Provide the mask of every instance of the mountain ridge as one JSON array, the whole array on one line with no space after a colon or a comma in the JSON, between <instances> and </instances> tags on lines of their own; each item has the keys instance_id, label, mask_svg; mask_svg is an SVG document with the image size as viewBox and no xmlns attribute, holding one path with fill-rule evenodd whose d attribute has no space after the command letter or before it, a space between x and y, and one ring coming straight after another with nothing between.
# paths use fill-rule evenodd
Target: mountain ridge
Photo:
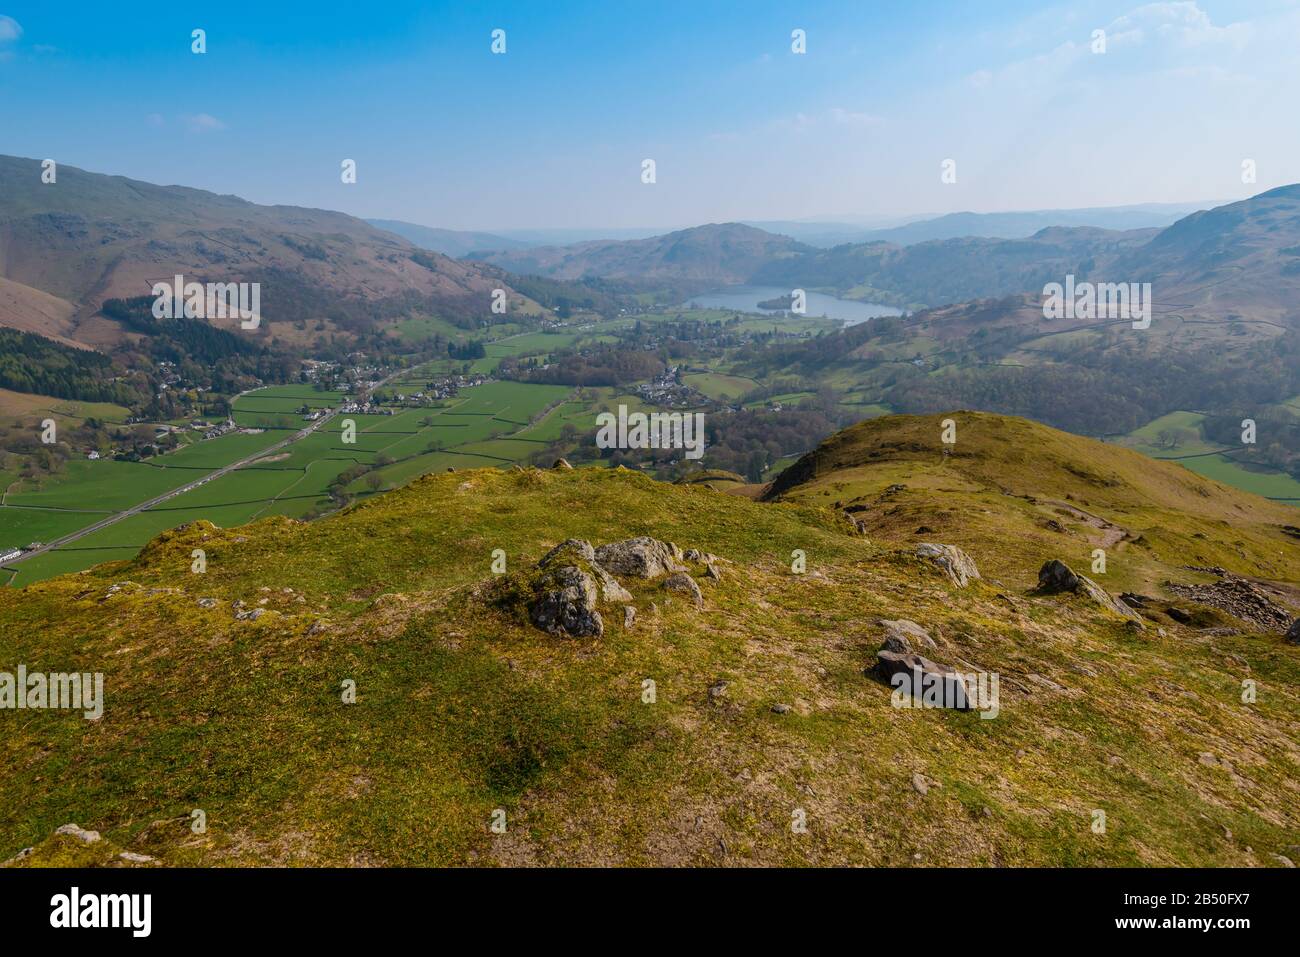
<instances>
[{"instance_id":1,"label":"mountain ridge","mask_svg":"<svg viewBox=\"0 0 1300 957\"><path fill-rule=\"evenodd\" d=\"M152 284L180 274L198 281L260 281L265 287L262 306L270 325L291 312L296 318L307 296L349 299L361 313L382 302L400 310L400 302L413 296L429 304L487 315L492 289L503 286L502 278L477 266L429 251L341 212L289 206L267 206L190 187L158 185L59 165L55 183L42 183L39 161L0 155L0 276L61 298L77 307L72 331L60 333L83 344L97 345L124 334L116 325L96 315L104 299L151 295Z\"/></svg>"}]
</instances>

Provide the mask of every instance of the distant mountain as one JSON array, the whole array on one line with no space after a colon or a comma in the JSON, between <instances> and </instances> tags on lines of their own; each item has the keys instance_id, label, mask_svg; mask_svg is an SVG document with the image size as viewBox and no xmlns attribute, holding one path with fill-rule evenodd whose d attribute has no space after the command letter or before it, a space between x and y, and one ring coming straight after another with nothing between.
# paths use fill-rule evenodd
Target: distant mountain
<instances>
[{"instance_id":1,"label":"distant mountain","mask_svg":"<svg viewBox=\"0 0 1300 957\"><path fill-rule=\"evenodd\" d=\"M1150 204L1135 206L1082 209L984 213L960 212L883 229L870 230L853 241L884 241L905 245L929 241L967 237L1014 239L1031 237L1043 230L1056 227L1090 227L1109 230L1129 230L1166 227L1182 217L1211 204Z\"/></svg>"},{"instance_id":2,"label":"distant mountain","mask_svg":"<svg viewBox=\"0 0 1300 957\"><path fill-rule=\"evenodd\" d=\"M958 214L875 232L899 237L899 241L876 240L821 248L741 223L711 224L638 240L609 240L476 254L471 257L513 272L565 279L593 278L733 284L747 283L832 290L842 295L915 307L931 307L1033 292L1068 275L1114 282L1151 281L1166 304L1202 307L1218 317L1241 311L1269 321L1296 315L1300 294L1300 187L1291 185L1243 201L1187 215L1168 226L1114 229L1078 224L1090 220L1132 225L1170 219L1186 204L997 214ZM967 235L972 231L1016 233L1050 219L1065 223L1039 227L1031 235L1006 237ZM913 241L928 232L960 235Z\"/></svg>"},{"instance_id":3,"label":"distant mountain","mask_svg":"<svg viewBox=\"0 0 1300 957\"><path fill-rule=\"evenodd\" d=\"M746 225L769 232L788 236L802 243L821 248L827 248L841 244L867 241L880 231L918 221L929 217L914 216L875 217L851 222L791 220L741 221Z\"/></svg>"},{"instance_id":4,"label":"distant mountain","mask_svg":"<svg viewBox=\"0 0 1300 957\"><path fill-rule=\"evenodd\" d=\"M0 155L0 278L63 300L62 307L11 286L0 302L0 323L86 344L107 345L124 334L117 324L97 315L104 299L150 295L152 283L179 275L198 282L262 282L262 315L269 321L317 319L330 331L364 331L376 321L402 314L414 307L489 314L492 289L505 285L498 273L427 250L343 213L289 206L263 206L235 197L179 186L163 186L59 165L55 183L42 184L40 161ZM38 329L40 314L53 316L49 330Z\"/></svg>"},{"instance_id":5,"label":"distant mountain","mask_svg":"<svg viewBox=\"0 0 1300 957\"><path fill-rule=\"evenodd\" d=\"M473 257L513 272L573 280L593 277L648 280L700 280L722 284L746 282L760 267L811 253L813 249L785 236L776 235L737 223L705 225L644 239L623 241L599 241L485 254Z\"/></svg>"},{"instance_id":6,"label":"distant mountain","mask_svg":"<svg viewBox=\"0 0 1300 957\"><path fill-rule=\"evenodd\" d=\"M766 263L749 278L756 283L797 287L827 288L865 298L887 299L906 305L937 305L1027 291L1044 285L1101 258L1113 256L1118 250L1148 242L1156 233L1155 229L1119 232L1090 228L1049 228L1025 239L1010 240L972 237L934 241L907 246L882 242L841 245L828 250L816 250L797 258Z\"/></svg>"},{"instance_id":7,"label":"distant mountain","mask_svg":"<svg viewBox=\"0 0 1300 957\"><path fill-rule=\"evenodd\" d=\"M827 248L847 243L888 242L905 245L935 240L969 237L1014 239L1030 237L1044 229L1056 227L1090 227L1113 230L1125 230L1166 227L1187 214L1211 207L1217 203L1145 204L1114 207L981 213L961 212L937 216L910 216L850 222L780 221L754 221L746 224L772 232L784 234L810 245Z\"/></svg>"},{"instance_id":8,"label":"distant mountain","mask_svg":"<svg viewBox=\"0 0 1300 957\"><path fill-rule=\"evenodd\" d=\"M1116 233L1099 230L1049 229L1027 240L952 240L901 247L878 245L844 247L819 253L813 261L800 263L802 280L836 279L840 285L857 282L879 283L886 288L925 290L930 305L1025 293L1031 315L1041 316L1041 290L1046 282L1062 282L1068 273L1093 282L1150 283L1157 314L1194 322L1242 321L1234 334L1271 335L1284 328L1300 330L1300 183L1279 188L1236 202L1186 216L1163 230L1138 230ZM811 272L814 261L823 266L825 275ZM1195 339L1185 328L1179 335ZM1013 313L1025 307L1012 305Z\"/></svg>"},{"instance_id":9,"label":"distant mountain","mask_svg":"<svg viewBox=\"0 0 1300 957\"><path fill-rule=\"evenodd\" d=\"M528 246L570 245L575 243L608 240L622 241L648 238L672 231L672 227L649 228L644 226L634 228L545 228L497 230L496 234Z\"/></svg>"},{"instance_id":10,"label":"distant mountain","mask_svg":"<svg viewBox=\"0 0 1300 957\"><path fill-rule=\"evenodd\" d=\"M1244 314L1258 320L1273 320L1300 328L1300 183L1280 187L1239 202L1192 214L1159 233L1150 242L1117 257L1105 267L1106 276L1113 281L1152 281L1154 297L1171 309L1195 309L1204 314L1222 317Z\"/></svg>"},{"instance_id":11,"label":"distant mountain","mask_svg":"<svg viewBox=\"0 0 1300 957\"><path fill-rule=\"evenodd\" d=\"M366 219L367 223L379 229L388 231L404 238L422 248L430 250L455 258L460 258L475 252L526 248L530 243L485 232L451 230L424 226L398 220Z\"/></svg>"}]
</instances>

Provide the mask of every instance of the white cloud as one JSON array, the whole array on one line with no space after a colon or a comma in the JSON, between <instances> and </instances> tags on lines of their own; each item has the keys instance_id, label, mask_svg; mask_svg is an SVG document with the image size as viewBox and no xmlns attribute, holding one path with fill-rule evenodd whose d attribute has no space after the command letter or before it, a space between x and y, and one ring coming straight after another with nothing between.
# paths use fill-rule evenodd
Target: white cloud
<instances>
[{"instance_id":1,"label":"white cloud","mask_svg":"<svg viewBox=\"0 0 1300 957\"><path fill-rule=\"evenodd\" d=\"M1221 27L1214 25L1207 13L1199 8L1195 0L1177 0L1177 2L1163 2L1148 4L1118 18L1111 24L1108 31L1113 42L1142 44L1150 42L1164 46L1187 50L1199 48L1213 44L1228 44L1238 51L1248 42L1253 32L1250 23L1236 23Z\"/></svg>"},{"instance_id":2,"label":"white cloud","mask_svg":"<svg viewBox=\"0 0 1300 957\"><path fill-rule=\"evenodd\" d=\"M1214 56L1218 65L1248 74L1254 64L1249 57L1241 56L1259 36L1252 22L1244 21L1217 26L1195 0L1168 0L1138 6L1109 22L1095 25L1105 28L1106 55L1094 55L1091 46L1091 29L1080 25L1076 35L1043 52L973 72L964 78L968 86L982 90L997 88L1014 92L1032 90L1045 97L1056 93L1060 86L1090 75L1081 71L1103 68L1132 75L1159 74L1171 70L1193 68L1204 63L1207 56Z\"/></svg>"},{"instance_id":3,"label":"white cloud","mask_svg":"<svg viewBox=\"0 0 1300 957\"><path fill-rule=\"evenodd\" d=\"M16 21L9 17L4 15L0 15L0 42L5 42L15 40L22 36L22 27Z\"/></svg>"},{"instance_id":4,"label":"white cloud","mask_svg":"<svg viewBox=\"0 0 1300 957\"><path fill-rule=\"evenodd\" d=\"M835 125L862 128L879 125L882 121L880 117L866 113L851 111L838 107L834 107L829 112L829 118Z\"/></svg>"},{"instance_id":5,"label":"white cloud","mask_svg":"<svg viewBox=\"0 0 1300 957\"><path fill-rule=\"evenodd\" d=\"M855 129L865 129L875 127L883 122L881 117L871 114L850 110L840 107L834 107L815 113L798 112L790 116L776 119L767 125L769 129L791 132L811 132L832 127Z\"/></svg>"},{"instance_id":6,"label":"white cloud","mask_svg":"<svg viewBox=\"0 0 1300 957\"><path fill-rule=\"evenodd\" d=\"M226 124L208 113L199 113L182 117L186 127L192 132L199 133L226 129Z\"/></svg>"}]
</instances>

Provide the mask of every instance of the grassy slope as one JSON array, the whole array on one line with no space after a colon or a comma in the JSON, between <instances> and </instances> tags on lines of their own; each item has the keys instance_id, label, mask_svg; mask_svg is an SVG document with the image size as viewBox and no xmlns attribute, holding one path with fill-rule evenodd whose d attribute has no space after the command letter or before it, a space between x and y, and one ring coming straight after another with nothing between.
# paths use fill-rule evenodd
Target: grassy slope
<instances>
[{"instance_id":1,"label":"grassy slope","mask_svg":"<svg viewBox=\"0 0 1300 957\"><path fill-rule=\"evenodd\" d=\"M1300 554L1280 526L1296 523L1295 509L1224 486L1172 462L1158 462L1130 450L1061 432L1025 419L959 411L948 416L894 416L867 421L837 434L786 472L775 484L771 495L817 505L865 503L873 507L855 517L868 520L868 533L904 539L948 541L974 552L990 552L980 566L1024 588L1032 585L1041 562L1057 557L1087 573L1093 550L1112 534L1079 514L1091 515L1129 534L1107 549L1107 573L1097 578L1112 591L1158 592L1165 578L1188 579L1184 565L1220 565L1239 574L1282 582L1300 581ZM957 425L957 442L946 457L940 437L942 419L951 417ZM886 494L894 483L907 487ZM923 524L934 531L915 534ZM1064 531L1047 526L1054 520Z\"/></svg>"},{"instance_id":2,"label":"grassy slope","mask_svg":"<svg viewBox=\"0 0 1300 957\"><path fill-rule=\"evenodd\" d=\"M1107 474L1129 454L1015 420L959 415L959 449L982 429L1024 430L1057 443L1021 463L970 457L963 478L920 467L909 484L929 487L931 507L956 511L936 540L963 540L979 563L1015 584L980 583L962 591L899 547L912 537L885 524L864 539L826 508L753 502L700 486L657 484L635 473L595 469L559 472L481 470L435 475L311 525L277 518L228 532L201 525L161 536L136 560L0 594L0 659L37 669L105 671L108 705L100 723L57 712L1 712L0 758L13 772L0 779L0 858L73 821L171 863L467 863L1266 864L1300 838L1297 801L1300 652L1273 635L1210 636L1172 625L1138 634L1081 603L1026 594L1038 557L1019 542L1019 500L988 497L989 518L970 508L974 487L990 473L1007 485L1057 494L1062 467ZM698 614L651 585L632 586L641 615L630 632L612 608L602 641L553 640L491 602L491 550L502 547L518 572L567 535L602 541L648 533L728 558ZM875 618L913 617L942 643L933 658L968 661L1002 675L1002 713L991 722L965 713L892 709L887 688L862 676L880 640ZM1213 532L1262 548L1272 505L1207 484L1208 498L1149 465L1129 476L1151 501L1199 503ZM233 620L234 599L278 611L255 622ZM1293 577L1300 545L1268 540ZM1092 508L1135 489L1088 486ZM208 551L207 575L189 574L191 548ZM930 432L931 423L896 420L899 437ZM1259 682L1258 703L1240 703L1241 678ZM190 809L207 811L208 834L189 832ZM807 551L808 574L790 574L791 550ZM489 832L492 809L508 811L507 834ZM915 772L939 782L923 797L909 784ZM343 680L357 681L358 703L340 703ZM1091 832L1092 810L1107 811L1107 834ZM657 681L657 703L641 703L643 679ZM706 689L719 678L731 682L725 697L712 700ZM791 832L794 809L807 812L808 833Z\"/></svg>"}]
</instances>

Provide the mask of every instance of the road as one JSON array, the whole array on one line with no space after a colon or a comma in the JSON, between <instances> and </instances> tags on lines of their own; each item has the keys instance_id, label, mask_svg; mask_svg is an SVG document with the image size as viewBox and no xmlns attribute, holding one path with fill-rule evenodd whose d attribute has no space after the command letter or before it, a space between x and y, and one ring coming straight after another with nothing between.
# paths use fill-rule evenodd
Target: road
<instances>
[{"instance_id":1,"label":"road","mask_svg":"<svg viewBox=\"0 0 1300 957\"><path fill-rule=\"evenodd\" d=\"M274 454L283 448L306 437L339 414L339 408L329 410L307 427L276 443L251 455L206 474L201 478L146 501L139 503L99 521L30 551L26 551L20 556L4 563L4 567L9 568L31 558L67 545L95 532L168 501L260 459ZM381 387L393 379L411 370L399 369L377 383L375 388ZM371 390L357 393L360 400L368 399Z\"/></svg>"}]
</instances>

